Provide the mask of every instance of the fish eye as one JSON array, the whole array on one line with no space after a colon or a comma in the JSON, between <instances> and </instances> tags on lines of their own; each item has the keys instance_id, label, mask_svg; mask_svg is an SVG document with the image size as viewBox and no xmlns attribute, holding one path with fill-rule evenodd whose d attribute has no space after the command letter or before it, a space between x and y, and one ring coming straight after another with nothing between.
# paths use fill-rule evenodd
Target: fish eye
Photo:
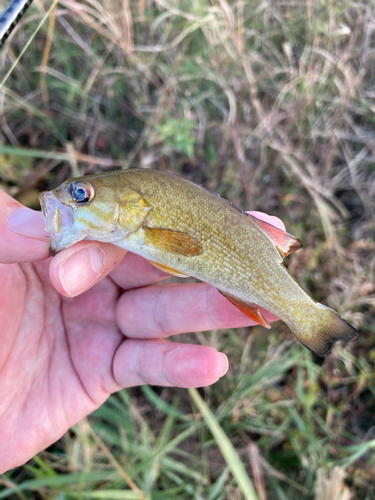
<instances>
[{"instance_id":1,"label":"fish eye","mask_svg":"<svg viewBox=\"0 0 375 500\"><path fill-rule=\"evenodd\" d=\"M92 186L88 183L78 183L73 182L71 185L70 190L73 201L77 203L85 203L91 200L93 196L94 192L94 190Z\"/></svg>"}]
</instances>

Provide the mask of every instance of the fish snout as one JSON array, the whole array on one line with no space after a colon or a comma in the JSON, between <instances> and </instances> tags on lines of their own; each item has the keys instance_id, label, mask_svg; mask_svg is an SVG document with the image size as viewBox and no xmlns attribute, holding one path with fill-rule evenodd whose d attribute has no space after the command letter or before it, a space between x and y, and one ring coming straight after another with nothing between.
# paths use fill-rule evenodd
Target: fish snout
<instances>
[{"instance_id":1,"label":"fish snout","mask_svg":"<svg viewBox=\"0 0 375 500\"><path fill-rule=\"evenodd\" d=\"M39 194L39 199L42 210L43 216L46 223L47 226L51 223L55 216L56 208L56 200L52 192L48 191L44 191Z\"/></svg>"},{"instance_id":2,"label":"fish snout","mask_svg":"<svg viewBox=\"0 0 375 500\"><path fill-rule=\"evenodd\" d=\"M51 191L43 191L39 196L40 203L41 205L44 218L46 225L46 230L51 233L59 233L62 228L62 223L61 216L59 210L59 205L61 205Z\"/></svg>"},{"instance_id":3,"label":"fish snout","mask_svg":"<svg viewBox=\"0 0 375 500\"><path fill-rule=\"evenodd\" d=\"M39 194L39 199L42 209L44 219L46 224L45 228L51 235L50 253L53 255L66 248L66 240L71 238L74 225L74 214L72 208L62 203L55 195L52 191L44 191Z\"/></svg>"}]
</instances>

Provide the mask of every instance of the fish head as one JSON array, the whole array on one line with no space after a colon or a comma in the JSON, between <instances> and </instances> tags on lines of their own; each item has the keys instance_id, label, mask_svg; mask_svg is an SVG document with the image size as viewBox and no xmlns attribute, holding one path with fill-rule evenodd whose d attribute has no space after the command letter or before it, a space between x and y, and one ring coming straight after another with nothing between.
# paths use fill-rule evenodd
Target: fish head
<instances>
[{"instance_id":1,"label":"fish head","mask_svg":"<svg viewBox=\"0 0 375 500\"><path fill-rule=\"evenodd\" d=\"M116 188L101 182L93 176L92 178L79 178L66 181L54 190L41 192L39 198L46 224L46 229L51 235L50 253L54 255L66 248L84 239L104 241L110 241L117 228L117 192ZM116 233L114 237L120 237Z\"/></svg>"}]
</instances>

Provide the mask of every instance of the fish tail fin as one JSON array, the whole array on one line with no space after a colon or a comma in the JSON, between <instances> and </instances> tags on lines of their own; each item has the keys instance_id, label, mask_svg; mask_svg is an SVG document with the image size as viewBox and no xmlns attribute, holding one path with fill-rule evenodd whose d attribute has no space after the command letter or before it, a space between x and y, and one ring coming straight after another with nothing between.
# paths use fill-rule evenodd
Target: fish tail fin
<instances>
[{"instance_id":1,"label":"fish tail fin","mask_svg":"<svg viewBox=\"0 0 375 500\"><path fill-rule=\"evenodd\" d=\"M320 356L324 356L331 353L331 350L334 343L341 340L351 340L357 338L357 330L348 323L333 310L317 302L314 306L314 311L310 311L308 323L309 327L308 332L305 325L304 329L294 328L292 330L297 340L314 353Z\"/></svg>"}]
</instances>

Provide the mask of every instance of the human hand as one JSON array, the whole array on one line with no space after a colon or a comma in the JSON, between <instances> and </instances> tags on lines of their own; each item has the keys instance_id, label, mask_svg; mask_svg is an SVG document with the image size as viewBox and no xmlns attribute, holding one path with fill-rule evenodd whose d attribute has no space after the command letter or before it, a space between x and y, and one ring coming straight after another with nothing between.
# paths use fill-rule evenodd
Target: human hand
<instances>
[{"instance_id":1,"label":"human hand","mask_svg":"<svg viewBox=\"0 0 375 500\"><path fill-rule=\"evenodd\" d=\"M215 289L204 283L151 285L169 276L141 258L112 245L94 241L83 241L65 250L52 259L49 255L49 235L44 232L43 214L25 208L0 190L0 318L1 332L0 355L0 473L23 463L58 439L74 424L101 405L110 394L122 388L143 384L186 387L199 387L214 383L227 372L227 357L210 347L169 342L162 338L179 333L250 325L254 324ZM256 212L252 214L284 229L281 220ZM270 313L262 311L269 322L278 319Z\"/></svg>"}]
</instances>

